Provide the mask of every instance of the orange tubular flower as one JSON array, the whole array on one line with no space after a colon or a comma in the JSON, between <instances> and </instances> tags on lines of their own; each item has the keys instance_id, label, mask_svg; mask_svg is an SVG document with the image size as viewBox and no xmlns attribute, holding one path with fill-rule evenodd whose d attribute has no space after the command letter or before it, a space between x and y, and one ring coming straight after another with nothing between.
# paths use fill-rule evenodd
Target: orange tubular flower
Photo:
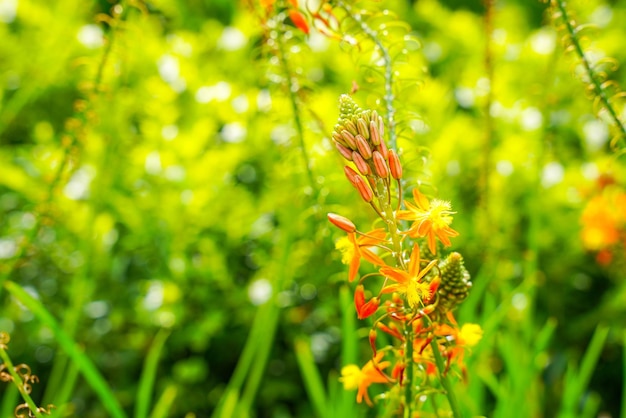
<instances>
[{"instance_id":1,"label":"orange tubular flower","mask_svg":"<svg viewBox=\"0 0 626 418\"><path fill-rule=\"evenodd\" d=\"M381 258L368 248L384 242L386 235L385 229L380 228L362 235L357 238L356 233L350 233L345 237L340 239L336 244L336 248L343 253L342 262L350 265L349 270L349 281L352 282L357 275L360 264L361 258L375 265L385 266L385 262Z\"/></svg>"},{"instance_id":2,"label":"orange tubular flower","mask_svg":"<svg viewBox=\"0 0 626 418\"><path fill-rule=\"evenodd\" d=\"M381 362L384 353L380 352L361 369L355 365L349 365L342 368L341 372L342 376L339 380L343 383L345 389L348 390L358 389L357 396L357 402L361 403L364 399L369 406L374 406L369 396L368 391L369 386L373 383L388 383L389 379L381 372L392 363L388 361Z\"/></svg>"},{"instance_id":3,"label":"orange tubular flower","mask_svg":"<svg viewBox=\"0 0 626 418\"><path fill-rule=\"evenodd\" d=\"M380 269L380 273L389 279L393 280L395 283L389 284L383 287L380 293L391 293L396 292L405 295L412 309L417 309L425 306L431 302L436 293L440 280L435 279L431 283L422 280L427 273L435 266L437 260L432 260L422 271L420 268L420 253L418 245L414 245L409 262L408 271L397 268L386 266Z\"/></svg>"},{"instance_id":4,"label":"orange tubular flower","mask_svg":"<svg viewBox=\"0 0 626 418\"><path fill-rule=\"evenodd\" d=\"M365 298L364 289L364 285L358 285L355 291L354 298L355 306L357 313L358 319L364 319L374 314L380 305L380 301L378 297L375 297L366 302Z\"/></svg>"},{"instance_id":5,"label":"orange tubular flower","mask_svg":"<svg viewBox=\"0 0 626 418\"><path fill-rule=\"evenodd\" d=\"M457 231L453 230L449 225L452 221L452 213L450 203L437 199L430 201L415 188L413 194L416 206L407 201L405 203L408 210L401 210L396 213L398 219L415 221L407 232L412 237L427 237L430 251L434 254L436 253L436 245L435 240L436 236L446 247L451 245L449 237L454 237L459 235Z\"/></svg>"}]
</instances>

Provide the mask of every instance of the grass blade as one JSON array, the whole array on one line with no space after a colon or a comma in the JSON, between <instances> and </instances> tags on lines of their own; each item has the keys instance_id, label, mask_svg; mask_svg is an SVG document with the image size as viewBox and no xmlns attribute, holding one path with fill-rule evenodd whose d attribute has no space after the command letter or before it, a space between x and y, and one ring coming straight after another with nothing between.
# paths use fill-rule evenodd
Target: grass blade
<instances>
[{"instance_id":1,"label":"grass blade","mask_svg":"<svg viewBox=\"0 0 626 418\"><path fill-rule=\"evenodd\" d=\"M169 330L161 329L157 334L146 357L143 368L136 401L135 418L143 418L147 417L150 404L160 356L165 343L170 333Z\"/></svg>"},{"instance_id":2,"label":"grass blade","mask_svg":"<svg viewBox=\"0 0 626 418\"><path fill-rule=\"evenodd\" d=\"M11 281L5 281L4 286L7 291L24 305L45 325L50 328L56 340L60 346L77 365L86 380L100 399L103 405L113 418L126 418L126 415L104 379L91 360L65 332L60 325L41 303L25 291L18 285Z\"/></svg>"},{"instance_id":3,"label":"grass blade","mask_svg":"<svg viewBox=\"0 0 626 418\"><path fill-rule=\"evenodd\" d=\"M310 347L309 341L303 337L300 337L295 340L295 351L296 357L302 376L305 386L314 409L318 417L323 418L328 416L328 404L323 383L318 369L315 363Z\"/></svg>"}]
</instances>

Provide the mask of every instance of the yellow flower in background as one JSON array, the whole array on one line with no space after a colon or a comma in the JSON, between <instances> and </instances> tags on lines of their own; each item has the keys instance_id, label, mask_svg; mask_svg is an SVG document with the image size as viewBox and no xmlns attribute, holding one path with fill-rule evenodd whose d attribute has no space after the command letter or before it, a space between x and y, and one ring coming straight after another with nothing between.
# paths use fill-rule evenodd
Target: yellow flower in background
<instances>
[{"instance_id":1,"label":"yellow flower in background","mask_svg":"<svg viewBox=\"0 0 626 418\"><path fill-rule=\"evenodd\" d=\"M409 220L414 222L406 233L412 238L421 237L426 237L430 251L434 254L436 253L436 237L446 246L451 246L450 237L459 236L458 232L454 230L449 226L453 219L451 215L455 213L451 210L451 206L450 202L437 199L429 201L417 188L413 190L413 196L415 201L415 205L407 201L404 202L408 210L399 210L396 217L401 220Z\"/></svg>"}]
</instances>

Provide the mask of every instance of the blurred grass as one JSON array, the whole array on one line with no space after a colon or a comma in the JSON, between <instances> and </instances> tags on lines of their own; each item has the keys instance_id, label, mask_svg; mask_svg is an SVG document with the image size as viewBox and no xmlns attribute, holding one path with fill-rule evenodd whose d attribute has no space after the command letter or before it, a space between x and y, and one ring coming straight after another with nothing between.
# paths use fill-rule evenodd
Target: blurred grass
<instances>
[{"instance_id":1,"label":"blurred grass","mask_svg":"<svg viewBox=\"0 0 626 418\"><path fill-rule=\"evenodd\" d=\"M326 224L325 212L340 212L365 228L373 218L346 181L328 137L337 116L337 97L356 86L355 101L385 114L385 77L376 64L372 38L357 35L360 47L327 39L314 31L306 37L285 20L272 47L260 23L265 15L258 3L158 1L138 7L124 1L122 17L112 27L95 18L111 11L111 3L69 1L46 3L23 0L11 16L13 2L0 3L0 97L0 282L0 330L11 332L11 358L29 364L40 379L32 398L57 405L57 416L169 416L332 417L385 415L382 405L370 411L337 381L342 365L364 363L368 353L363 324L355 318L350 284L332 242L341 235ZM389 34L380 38L394 51L393 58L399 146L407 174L406 191L419 184L429 193L452 202L458 236L452 249L463 254L475 286L457 313L459 323L476 322L484 328L484 340L467 356L468 383L454 385L465 413L493 417L625 415L623 383L626 375L623 330L617 325L625 318L623 268L601 266L580 240L580 215L602 175L626 185L624 164L610 149L611 125L588 98L574 59L564 53L554 21L542 2L496 2L487 23L481 1L359 2L364 9L390 8L400 17ZM584 33L587 56L626 62L625 1L567 2L573 17L597 27ZM11 416L19 398L14 386L0 384L0 416ZM413 41L408 55L394 49L401 44L397 29L406 26ZM623 86L626 81L622 67L608 74ZM341 28L352 35L357 25L348 23Z\"/></svg>"}]
</instances>

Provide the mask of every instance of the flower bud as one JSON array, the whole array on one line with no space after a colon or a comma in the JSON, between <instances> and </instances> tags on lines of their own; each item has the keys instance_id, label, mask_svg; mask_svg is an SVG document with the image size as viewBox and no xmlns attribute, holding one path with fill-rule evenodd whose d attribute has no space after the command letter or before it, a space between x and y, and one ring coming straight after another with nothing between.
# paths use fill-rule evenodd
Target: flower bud
<instances>
[{"instance_id":1,"label":"flower bud","mask_svg":"<svg viewBox=\"0 0 626 418\"><path fill-rule=\"evenodd\" d=\"M379 177L383 178L387 178L389 175L389 171L387 167L387 164L384 158L380 152L374 150L373 155L373 161L376 173L377 173Z\"/></svg>"},{"instance_id":2,"label":"flower bud","mask_svg":"<svg viewBox=\"0 0 626 418\"><path fill-rule=\"evenodd\" d=\"M352 161L352 151L340 143L335 141L335 145L337 149L342 156L349 161Z\"/></svg>"},{"instance_id":3,"label":"flower bud","mask_svg":"<svg viewBox=\"0 0 626 418\"><path fill-rule=\"evenodd\" d=\"M402 178L402 167L398 156L394 150L393 149L388 151L389 159L389 167L391 174L394 179L398 179Z\"/></svg>"},{"instance_id":4,"label":"flower bud","mask_svg":"<svg viewBox=\"0 0 626 418\"><path fill-rule=\"evenodd\" d=\"M349 147L345 140L341 135L340 132L334 131L333 131L331 135L332 139L337 142L347 147Z\"/></svg>"},{"instance_id":5,"label":"flower bud","mask_svg":"<svg viewBox=\"0 0 626 418\"><path fill-rule=\"evenodd\" d=\"M386 145L384 140L381 140L379 145L377 146L377 150L382 154L386 161L389 157L388 156L388 149Z\"/></svg>"},{"instance_id":6,"label":"flower bud","mask_svg":"<svg viewBox=\"0 0 626 418\"><path fill-rule=\"evenodd\" d=\"M359 153L355 151L353 151L351 157L357 168L361 174L366 175L370 174L370 169L367 163Z\"/></svg>"},{"instance_id":7,"label":"flower bud","mask_svg":"<svg viewBox=\"0 0 626 418\"><path fill-rule=\"evenodd\" d=\"M379 129L379 133L381 137L381 139L384 135L385 130L384 129L384 122L382 117L380 115L378 118Z\"/></svg>"},{"instance_id":8,"label":"flower bud","mask_svg":"<svg viewBox=\"0 0 626 418\"><path fill-rule=\"evenodd\" d=\"M356 227L353 222L346 218L340 215L332 213L328 213L327 216L329 221L334 225L348 233L352 233L356 231Z\"/></svg>"},{"instance_id":9,"label":"flower bud","mask_svg":"<svg viewBox=\"0 0 626 418\"><path fill-rule=\"evenodd\" d=\"M354 135L357 135L358 133L357 127L356 127L355 123L350 120L344 120L343 123L344 127Z\"/></svg>"},{"instance_id":10,"label":"flower bud","mask_svg":"<svg viewBox=\"0 0 626 418\"><path fill-rule=\"evenodd\" d=\"M353 169L349 166L344 166L344 172L347 178L350 182L352 184L356 187L355 180L356 178L360 178L359 174Z\"/></svg>"},{"instance_id":11,"label":"flower bud","mask_svg":"<svg viewBox=\"0 0 626 418\"><path fill-rule=\"evenodd\" d=\"M353 134L348 131L348 130L345 129L341 131L341 135L344 140L344 141L348 147L352 149L356 149L357 147L356 140Z\"/></svg>"},{"instance_id":12,"label":"flower bud","mask_svg":"<svg viewBox=\"0 0 626 418\"><path fill-rule=\"evenodd\" d=\"M361 178L360 176L355 178L353 184L360 194L364 201L368 202L368 203L372 201L373 197L373 193L371 189L362 177Z\"/></svg>"},{"instance_id":13,"label":"flower bud","mask_svg":"<svg viewBox=\"0 0 626 418\"><path fill-rule=\"evenodd\" d=\"M356 144L359 152L364 159L370 159L372 156L372 152L371 148L367 142L364 137L359 134L355 136Z\"/></svg>"},{"instance_id":14,"label":"flower bud","mask_svg":"<svg viewBox=\"0 0 626 418\"><path fill-rule=\"evenodd\" d=\"M370 121L370 136L371 142L375 145L379 145L381 141L381 137L380 137L378 129L378 125L374 121Z\"/></svg>"},{"instance_id":15,"label":"flower bud","mask_svg":"<svg viewBox=\"0 0 626 418\"><path fill-rule=\"evenodd\" d=\"M357 125L358 133L366 139L369 139L369 133L368 126L366 122L363 118L364 117L359 117L357 120Z\"/></svg>"}]
</instances>

